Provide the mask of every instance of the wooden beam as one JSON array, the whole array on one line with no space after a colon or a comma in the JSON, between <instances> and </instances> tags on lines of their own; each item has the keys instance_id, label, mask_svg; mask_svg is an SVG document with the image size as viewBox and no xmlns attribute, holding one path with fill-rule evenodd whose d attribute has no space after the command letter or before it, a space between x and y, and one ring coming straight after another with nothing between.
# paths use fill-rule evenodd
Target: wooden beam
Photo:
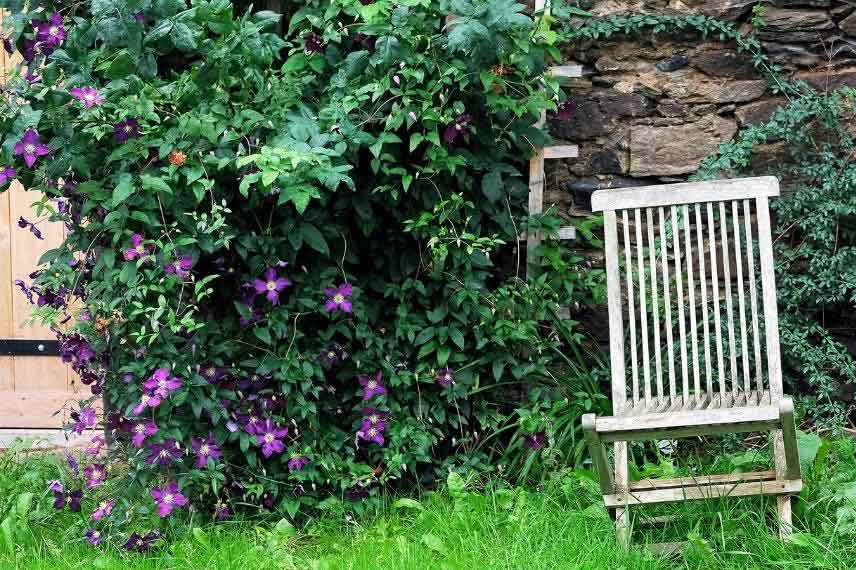
<instances>
[{"instance_id":1,"label":"wooden beam","mask_svg":"<svg viewBox=\"0 0 856 570\"><path fill-rule=\"evenodd\" d=\"M576 231L575 227L571 226L563 226L558 229L558 236L557 236L559 240L576 240ZM527 232L522 232L518 237L518 241L527 241Z\"/></svg>"},{"instance_id":2,"label":"wooden beam","mask_svg":"<svg viewBox=\"0 0 856 570\"><path fill-rule=\"evenodd\" d=\"M760 495L782 495L799 493L802 488L802 480L774 480L739 483L721 483L713 485L630 491L625 494L618 494L604 495L604 502L607 507L625 507L630 505L659 503L688 500L700 500L724 497L734 497Z\"/></svg>"},{"instance_id":3,"label":"wooden beam","mask_svg":"<svg viewBox=\"0 0 856 570\"><path fill-rule=\"evenodd\" d=\"M561 78L573 78L582 77L583 73L583 66L578 64L570 64L566 65L550 66L549 71L550 75Z\"/></svg>"},{"instance_id":4,"label":"wooden beam","mask_svg":"<svg viewBox=\"0 0 856 570\"><path fill-rule=\"evenodd\" d=\"M574 158L578 157L578 145L555 145L553 146L544 147L543 151L544 155L544 159L553 159Z\"/></svg>"},{"instance_id":5,"label":"wooden beam","mask_svg":"<svg viewBox=\"0 0 856 570\"><path fill-rule=\"evenodd\" d=\"M0 449L7 449L18 439L34 439L31 449L48 449L72 447L81 447L87 445L90 438L85 436L67 439L67 434L61 429L0 429Z\"/></svg>"},{"instance_id":6,"label":"wooden beam","mask_svg":"<svg viewBox=\"0 0 856 570\"><path fill-rule=\"evenodd\" d=\"M771 470L765 471L733 474L717 475L705 475L693 477L686 477L670 479L647 479L631 482L629 486L631 491L659 489L670 489L694 486L705 486L721 484L730 484L747 482L770 481L776 480L776 472Z\"/></svg>"}]
</instances>

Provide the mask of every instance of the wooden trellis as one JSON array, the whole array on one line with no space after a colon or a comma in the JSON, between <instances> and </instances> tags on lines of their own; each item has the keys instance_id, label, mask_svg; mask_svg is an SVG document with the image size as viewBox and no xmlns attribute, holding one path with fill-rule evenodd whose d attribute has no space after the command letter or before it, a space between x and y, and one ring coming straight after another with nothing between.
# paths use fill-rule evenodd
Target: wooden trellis
<instances>
[{"instance_id":1,"label":"wooden trellis","mask_svg":"<svg viewBox=\"0 0 856 570\"><path fill-rule=\"evenodd\" d=\"M546 159L556 159L575 158L579 155L577 145L564 144L537 148L530 161L529 174L529 189L528 210L530 215L544 213L544 194L545 180L544 165ZM520 237L521 241L525 240L527 244L527 273L529 265L537 262L535 251L543 239L543 231L523 233ZM571 64L550 67L550 74L556 77L563 78L582 77L582 65ZM559 229L559 238L563 240L575 240L575 228L571 226L564 226ZM550 10L546 5L546 0L535 0L535 12ZM542 111L536 126L542 129L546 124L546 111Z\"/></svg>"}]
</instances>

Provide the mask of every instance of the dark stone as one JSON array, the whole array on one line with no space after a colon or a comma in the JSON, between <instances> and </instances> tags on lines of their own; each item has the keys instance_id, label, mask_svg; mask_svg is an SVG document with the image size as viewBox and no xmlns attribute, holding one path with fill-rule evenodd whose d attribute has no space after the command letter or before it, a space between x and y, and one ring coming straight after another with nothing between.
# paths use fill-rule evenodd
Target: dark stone
<instances>
[{"instance_id":1,"label":"dark stone","mask_svg":"<svg viewBox=\"0 0 856 570\"><path fill-rule=\"evenodd\" d=\"M657 112L664 117L681 117L686 116L687 112L686 106L672 99L664 99L657 105Z\"/></svg>"},{"instance_id":2,"label":"dark stone","mask_svg":"<svg viewBox=\"0 0 856 570\"><path fill-rule=\"evenodd\" d=\"M771 119L777 108L786 104L786 100L782 98L774 98L750 103L739 108L735 113L740 126L744 126L750 124L759 124L767 122Z\"/></svg>"},{"instance_id":3,"label":"dark stone","mask_svg":"<svg viewBox=\"0 0 856 570\"><path fill-rule=\"evenodd\" d=\"M572 192L586 192L590 193L600 189L600 181L596 178L589 177L585 178L581 178L567 183L567 189Z\"/></svg>"},{"instance_id":4,"label":"dark stone","mask_svg":"<svg viewBox=\"0 0 856 570\"><path fill-rule=\"evenodd\" d=\"M829 7L832 1L828 0L772 0L772 2L775 6L780 8L801 7Z\"/></svg>"},{"instance_id":5,"label":"dark stone","mask_svg":"<svg viewBox=\"0 0 856 570\"><path fill-rule=\"evenodd\" d=\"M832 8L830 11L831 16L837 21L842 19L851 14L856 6L848 4L844 4Z\"/></svg>"},{"instance_id":6,"label":"dark stone","mask_svg":"<svg viewBox=\"0 0 856 570\"><path fill-rule=\"evenodd\" d=\"M826 10L798 9L770 8L764 11L763 19L766 25L758 31L758 38L764 40L769 40L786 43L794 43L813 42L828 36L831 31L835 30L836 26Z\"/></svg>"},{"instance_id":7,"label":"dark stone","mask_svg":"<svg viewBox=\"0 0 856 570\"><path fill-rule=\"evenodd\" d=\"M713 51L705 51L693 57L691 61L692 65L697 69L708 75L738 79L756 79L758 74L752 63L751 58L744 54L739 54L732 50L715 50Z\"/></svg>"},{"instance_id":8,"label":"dark stone","mask_svg":"<svg viewBox=\"0 0 856 570\"><path fill-rule=\"evenodd\" d=\"M706 15L729 20L735 20L740 18L750 11L752 7L756 4L756 0L697 0L695 1L686 3L696 5L698 11Z\"/></svg>"},{"instance_id":9,"label":"dark stone","mask_svg":"<svg viewBox=\"0 0 856 570\"><path fill-rule=\"evenodd\" d=\"M825 64L828 56L824 52L822 46L814 46L802 44L787 44L772 42L764 42L763 45L768 56L774 61L779 64L789 68L798 67L813 68Z\"/></svg>"},{"instance_id":10,"label":"dark stone","mask_svg":"<svg viewBox=\"0 0 856 570\"><path fill-rule=\"evenodd\" d=\"M793 78L797 80L803 80L816 89L820 91L830 91L838 89L845 86L856 87L856 70L850 70L839 72L800 72L795 74Z\"/></svg>"},{"instance_id":11,"label":"dark stone","mask_svg":"<svg viewBox=\"0 0 856 570\"><path fill-rule=\"evenodd\" d=\"M839 25L840 29L849 35L856 35L856 14L852 14L840 22L839 21Z\"/></svg>"},{"instance_id":12,"label":"dark stone","mask_svg":"<svg viewBox=\"0 0 856 570\"><path fill-rule=\"evenodd\" d=\"M595 5L595 0L577 0L576 4L580 9L587 10L591 10Z\"/></svg>"},{"instance_id":13,"label":"dark stone","mask_svg":"<svg viewBox=\"0 0 856 570\"><path fill-rule=\"evenodd\" d=\"M657 63L656 68L663 72L672 72L684 67L689 63L689 59L683 55L675 55Z\"/></svg>"},{"instance_id":14,"label":"dark stone","mask_svg":"<svg viewBox=\"0 0 856 570\"><path fill-rule=\"evenodd\" d=\"M575 141L587 140L609 134L614 128L614 122L627 117L640 117L650 115L653 107L650 101L641 95L633 93L627 94L608 89L597 88L586 91L579 91L569 98L576 104L576 115L572 121L550 121L550 132L557 138Z\"/></svg>"},{"instance_id":15,"label":"dark stone","mask_svg":"<svg viewBox=\"0 0 856 570\"><path fill-rule=\"evenodd\" d=\"M620 161L616 154L610 150L601 150L593 155L591 159L590 166L591 170L596 174L622 174L622 169Z\"/></svg>"}]
</instances>

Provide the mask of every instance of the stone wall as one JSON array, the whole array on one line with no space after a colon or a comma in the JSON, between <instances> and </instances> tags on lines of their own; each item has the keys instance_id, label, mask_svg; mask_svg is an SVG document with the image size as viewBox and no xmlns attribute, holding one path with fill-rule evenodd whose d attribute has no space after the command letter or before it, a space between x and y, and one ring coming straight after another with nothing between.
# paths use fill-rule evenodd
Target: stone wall
<instances>
[{"instance_id":1,"label":"stone wall","mask_svg":"<svg viewBox=\"0 0 856 570\"><path fill-rule=\"evenodd\" d=\"M677 36L653 35L631 38L620 36L576 46L565 56L584 65L585 76L568 85L569 96L576 104L576 115L570 123L550 122L554 138L579 144L580 158L548 162L546 204L555 204L571 216L588 214L590 194L596 189L682 181L696 170L700 161L715 151L719 144L732 138L741 126L769 118L783 99L771 94L766 81L757 74L747 57L737 53L733 45L701 40L694 31ZM768 55L791 77L803 79L821 90L856 84L856 0L775 0L766 3L762 18L766 25L756 31ZM752 8L760 2L745 0L583 0L578 3L598 17L624 13L690 14L701 13L734 21L746 32L751 32Z\"/></svg>"}]
</instances>

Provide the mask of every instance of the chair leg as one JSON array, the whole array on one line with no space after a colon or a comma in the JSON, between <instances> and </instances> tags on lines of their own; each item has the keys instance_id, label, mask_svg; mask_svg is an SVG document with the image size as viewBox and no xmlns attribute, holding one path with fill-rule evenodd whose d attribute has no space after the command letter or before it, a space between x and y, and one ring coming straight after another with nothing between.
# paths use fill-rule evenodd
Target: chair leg
<instances>
[{"instance_id":1,"label":"chair leg","mask_svg":"<svg viewBox=\"0 0 856 570\"><path fill-rule=\"evenodd\" d=\"M779 535L782 540L787 539L791 534L793 529L792 518L791 498L789 495L777 496L777 513L779 521ZM780 479L789 479L788 472L788 467L785 450L786 446L784 440L783 435L781 430L775 430L773 433L774 457L777 476Z\"/></svg>"},{"instance_id":2,"label":"chair leg","mask_svg":"<svg viewBox=\"0 0 856 570\"><path fill-rule=\"evenodd\" d=\"M626 492L628 488L629 477L628 466L628 446L627 442L616 442L614 447L615 469L615 484L617 492ZM619 547L626 551L629 550L631 537L631 528L629 507L615 508L615 523L617 540Z\"/></svg>"},{"instance_id":3,"label":"chair leg","mask_svg":"<svg viewBox=\"0 0 856 570\"><path fill-rule=\"evenodd\" d=\"M604 495L613 494L615 485L609 464L605 447L598 434L595 428L595 422L596 416L593 414L585 414L582 418L582 425L584 434L594 466L598 474L601 491Z\"/></svg>"},{"instance_id":4,"label":"chair leg","mask_svg":"<svg viewBox=\"0 0 856 570\"><path fill-rule=\"evenodd\" d=\"M784 398L779 402L781 429L773 432L774 452L777 476L789 480L797 480L801 478L801 471L795 425L793 401L789 398ZM792 498L786 495L777 497L777 510L780 526L780 536L783 540L788 538L793 533L792 514Z\"/></svg>"}]
</instances>

